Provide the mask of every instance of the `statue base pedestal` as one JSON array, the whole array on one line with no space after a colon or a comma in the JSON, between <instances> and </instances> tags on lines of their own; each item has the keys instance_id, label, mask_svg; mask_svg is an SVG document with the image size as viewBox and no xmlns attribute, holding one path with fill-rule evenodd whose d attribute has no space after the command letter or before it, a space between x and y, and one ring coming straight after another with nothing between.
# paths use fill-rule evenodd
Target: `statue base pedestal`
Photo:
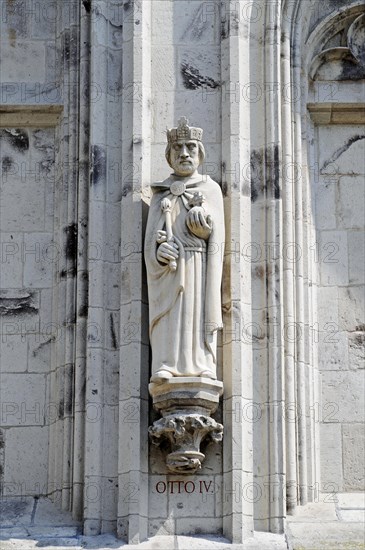
<instances>
[{"instance_id":1,"label":"statue base pedestal","mask_svg":"<svg viewBox=\"0 0 365 550\"><path fill-rule=\"evenodd\" d=\"M169 473L175 473L191 475L201 468L201 464L205 456L200 450L200 443L208 437L215 442L221 441L223 436L223 426L209 416L218 409L219 399L223 392L223 383L209 378L189 377L175 377L160 383L151 383L148 388L153 400L153 407L163 416L149 428L150 437L155 445L159 445L162 441L167 439L170 443L172 451L167 457L166 463Z\"/></svg>"}]
</instances>

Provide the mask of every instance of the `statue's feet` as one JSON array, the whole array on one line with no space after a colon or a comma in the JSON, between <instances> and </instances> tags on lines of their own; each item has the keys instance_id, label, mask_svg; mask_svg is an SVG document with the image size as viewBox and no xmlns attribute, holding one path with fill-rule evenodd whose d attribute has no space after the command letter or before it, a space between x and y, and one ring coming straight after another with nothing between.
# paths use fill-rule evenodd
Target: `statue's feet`
<instances>
[{"instance_id":1,"label":"statue's feet","mask_svg":"<svg viewBox=\"0 0 365 550\"><path fill-rule=\"evenodd\" d=\"M158 370L155 374L151 376L150 381L152 383L162 383L164 382L173 376L171 372L163 369Z\"/></svg>"}]
</instances>

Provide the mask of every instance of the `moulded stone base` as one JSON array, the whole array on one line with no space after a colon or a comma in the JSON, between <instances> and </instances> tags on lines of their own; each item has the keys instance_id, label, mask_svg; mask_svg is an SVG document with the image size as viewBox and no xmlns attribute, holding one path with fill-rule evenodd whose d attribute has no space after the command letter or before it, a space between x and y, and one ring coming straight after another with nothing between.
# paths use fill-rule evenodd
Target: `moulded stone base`
<instances>
[{"instance_id":1,"label":"moulded stone base","mask_svg":"<svg viewBox=\"0 0 365 550\"><path fill-rule=\"evenodd\" d=\"M201 468L201 464L205 456L200 450L200 443L208 437L215 442L221 441L223 436L223 426L214 420L210 416L218 407L220 396L223 392L223 383L206 378L193 377L170 378L162 383L153 383L149 385L149 390L153 400L153 407L162 414L162 418L154 422L149 431L153 444L158 445L164 440L169 440L172 451L167 457L166 462L168 473L177 473L191 475Z\"/></svg>"},{"instance_id":2,"label":"moulded stone base","mask_svg":"<svg viewBox=\"0 0 365 550\"><path fill-rule=\"evenodd\" d=\"M153 407L163 415L169 414L173 411L184 410L188 409L195 412L201 412L209 415L217 410L219 403L219 399L223 392L223 382L201 377L174 377L162 383L153 383L149 384L149 392L153 399Z\"/></svg>"}]
</instances>

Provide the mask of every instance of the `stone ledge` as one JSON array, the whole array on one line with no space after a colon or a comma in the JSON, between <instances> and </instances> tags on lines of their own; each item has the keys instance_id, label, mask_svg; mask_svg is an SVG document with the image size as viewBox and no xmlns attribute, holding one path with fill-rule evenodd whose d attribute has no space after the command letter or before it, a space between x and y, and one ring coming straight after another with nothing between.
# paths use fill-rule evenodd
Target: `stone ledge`
<instances>
[{"instance_id":1,"label":"stone ledge","mask_svg":"<svg viewBox=\"0 0 365 550\"><path fill-rule=\"evenodd\" d=\"M34 127L38 128L43 127L54 127L58 124L61 114L63 111L63 106L55 104L45 104L43 105L4 105L0 106L0 127Z\"/></svg>"},{"instance_id":2,"label":"stone ledge","mask_svg":"<svg viewBox=\"0 0 365 550\"><path fill-rule=\"evenodd\" d=\"M342 124L365 124L365 103L308 103L307 107L312 119L314 123L319 125Z\"/></svg>"}]
</instances>

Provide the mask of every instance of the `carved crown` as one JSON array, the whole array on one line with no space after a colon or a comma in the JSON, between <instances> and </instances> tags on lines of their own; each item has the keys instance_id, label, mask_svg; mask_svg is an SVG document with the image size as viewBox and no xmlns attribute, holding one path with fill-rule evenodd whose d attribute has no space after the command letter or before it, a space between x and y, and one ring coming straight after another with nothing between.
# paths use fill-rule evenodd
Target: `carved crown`
<instances>
[{"instance_id":1,"label":"carved crown","mask_svg":"<svg viewBox=\"0 0 365 550\"><path fill-rule=\"evenodd\" d=\"M191 139L199 141L202 141L203 131L201 128L193 127L188 127L188 119L185 117L181 117L178 122L178 127L167 130L167 138L169 143L173 143L180 139Z\"/></svg>"}]
</instances>

